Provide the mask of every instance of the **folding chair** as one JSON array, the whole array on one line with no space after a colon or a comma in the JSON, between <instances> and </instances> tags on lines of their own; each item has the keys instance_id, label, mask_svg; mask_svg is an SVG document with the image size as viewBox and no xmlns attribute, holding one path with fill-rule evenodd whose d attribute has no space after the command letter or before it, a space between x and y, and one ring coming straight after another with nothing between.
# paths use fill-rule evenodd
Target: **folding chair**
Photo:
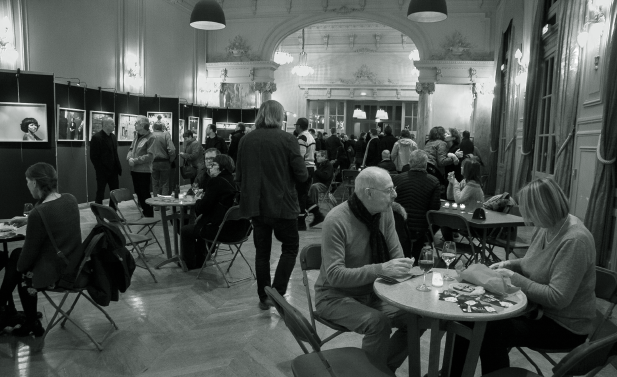
<instances>
[{"instance_id":1,"label":"folding chair","mask_svg":"<svg viewBox=\"0 0 617 377\"><path fill-rule=\"evenodd\" d=\"M602 338L580 345L567 354L561 361L552 368L553 373L553 377L578 376L585 376L590 377L594 376L611 362L617 354L617 332ZM498 370L483 377L537 377L543 375L534 373L525 369L513 367Z\"/></svg>"},{"instance_id":2,"label":"folding chair","mask_svg":"<svg viewBox=\"0 0 617 377\"><path fill-rule=\"evenodd\" d=\"M160 219L150 218L144 217L141 209L134 197L129 190L125 188L117 189L110 192L110 198L116 207L116 211L130 232L134 232L129 226L142 226L136 233L139 234L145 229L148 229L143 235L150 233L164 255L165 252L153 231L154 226L160 223ZM120 210L119 204L126 201L133 201L140 214L140 218L136 220L127 220ZM148 244L146 244L143 249L147 248Z\"/></svg>"},{"instance_id":3,"label":"folding chair","mask_svg":"<svg viewBox=\"0 0 617 377\"><path fill-rule=\"evenodd\" d=\"M320 198L319 203L325 203L329 204L333 207L339 204L338 202L333 194L336 190L338 188L339 182L336 182L336 177L339 172L339 167L333 172L333 176L331 181L327 188L326 192L320 194Z\"/></svg>"},{"instance_id":4,"label":"folding chair","mask_svg":"<svg viewBox=\"0 0 617 377\"><path fill-rule=\"evenodd\" d=\"M596 267L596 279L595 294L597 298L607 301L609 305L604 315L596 309L596 324L594 330L588 339L593 341L599 338L602 333L602 329L605 324L611 317L613 311L617 303L617 273L601 267ZM549 356L550 353L564 353L572 351L572 348L552 349L548 349L528 348L539 353L555 367L558 363ZM519 352L534 366L538 375L543 376L539 367L527 353L520 347L516 347Z\"/></svg>"},{"instance_id":5,"label":"folding chair","mask_svg":"<svg viewBox=\"0 0 617 377\"><path fill-rule=\"evenodd\" d=\"M508 240L507 238L510 232L507 231L507 228L498 228L487 237L487 242L486 242L488 250L492 252L492 251L495 246L503 248L506 254L506 260L508 260L510 254L514 254L516 257L520 257L515 252L515 250L526 250L529 248L530 244L521 240L517 239L516 234ZM519 208L520 207L515 206L511 207L507 207L504 211L504 213L509 213L516 216L521 216Z\"/></svg>"},{"instance_id":6,"label":"folding chair","mask_svg":"<svg viewBox=\"0 0 617 377\"><path fill-rule=\"evenodd\" d=\"M91 240L85 250L83 258L79 266L76 277L76 283L83 281L84 283L69 289L58 288L42 290L41 291L50 304L56 309L41 339L41 345L44 345L44 340L52 328L61 322L60 326L64 328L67 320L72 323L92 341L99 351L103 351L102 343L113 330L119 329L113 320L104 309L90 298L86 291L87 285L81 275L84 265L90 258L92 252L97 244L102 238L104 234L97 234ZM112 326L107 332L101 341L97 342L92 335L91 335L70 316L76 306L78 299L83 296L86 299L104 314ZM77 295L74 300L68 311L64 311L62 308L71 293L76 293ZM57 293L63 293L60 303L56 304L49 295L50 292Z\"/></svg>"},{"instance_id":7,"label":"folding chair","mask_svg":"<svg viewBox=\"0 0 617 377\"><path fill-rule=\"evenodd\" d=\"M239 254L249 267L253 279L257 279L250 265L241 251L242 244L247 241L252 229L252 223L250 223L244 236L235 240L226 240L224 241L219 239L222 230L226 222L244 219L249 220L240 215L239 206L234 206L228 209L222 222L219 226L217 233L213 240L205 240L209 245L207 252L206 258L196 278L199 279L200 275L204 268L208 266L208 261L211 260L211 265L215 265L224 279L228 288L230 287L230 283L235 283L251 279L251 276L245 278L232 281L227 279L225 274L228 273L236 258ZM226 245L230 248L224 251L230 251L229 256L234 256L230 259L219 261L217 259L220 245ZM224 274L219 265L226 262L230 262L225 273ZM234 253L232 246L236 249Z\"/></svg>"},{"instance_id":8,"label":"folding chair","mask_svg":"<svg viewBox=\"0 0 617 377\"><path fill-rule=\"evenodd\" d=\"M375 360L360 348L350 347L321 350L321 341L315 330L301 313L287 302L278 292L270 287L265 287L265 292L272 300L276 309L301 348L304 354L297 357L291 362L292 372L295 377L314 376L328 376L332 377L341 376L367 377L394 376L396 375L384 365ZM309 343L314 352L310 354L303 342Z\"/></svg>"},{"instance_id":9,"label":"folding chair","mask_svg":"<svg viewBox=\"0 0 617 377\"><path fill-rule=\"evenodd\" d=\"M155 283L157 283L157 279L150 268L148 264L141 244L145 244L144 249L151 240L151 238L141 234L132 233L128 231L125 224L112 208L94 203L91 203L91 209L99 223L109 223L119 228L124 236L127 243L131 245L133 251L137 253L138 257L142 259L144 266L137 265L137 266L148 270L152 277Z\"/></svg>"},{"instance_id":10,"label":"folding chair","mask_svg":"<svg viewBox=\"0 0 617 377\"><path fill-rule=\"evenodd\" d=\"M342 170L341 175L342 173L342 185L344 189L342 199L343 202L346 196L349 197L353 191L355 187L355 180L358 175L360 171L351 169L353 170Z\"/></svg>"},{"instance_id":11,"label":"folding chair","mask_svg":"<svg viewBox=\"0 0 617 377\"><path fill-rule=\"evenodd\" d=\"M448 213L441 211L429 210L427 214L428 227L431 233L432 239L435 240L435 235L433 229L433 225L441 227L448 227L452 229L461 229L471 235L469 224L466 218L456 213ZM459 255L452 265L455 265L464 255L467 259L466 266L468 266L474 259L477 260L480 254L476 251L476 247L471 241L468 245L456 241L456 253Z\"/></svg>"},{"instance_id":12,"label":"folding chair","mask_svg":"<svg viewBox=\"0 0 617 377\"><path fill-rule=\"evenodd\" d=\"M336 331L336 332L320 342L320 347L324 344L342 333L351 331L344 327L331 322L319 316L315 311L313 307L310 290L307 271L316 270L320 270L322 261L320 244L312 244L304 247L300 253L300 261L303 277L303 285L304 285L308 302L309 313L312 327L316 329L315 321L316 321Z\"/></svg>"}]
</instances>

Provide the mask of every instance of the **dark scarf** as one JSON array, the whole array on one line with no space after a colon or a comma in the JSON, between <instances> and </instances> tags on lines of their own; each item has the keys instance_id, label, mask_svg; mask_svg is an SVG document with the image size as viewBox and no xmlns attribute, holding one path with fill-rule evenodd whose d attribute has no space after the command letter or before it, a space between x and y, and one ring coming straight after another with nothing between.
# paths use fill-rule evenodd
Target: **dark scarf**
<instances>
[{"instance_id":1,"label":"dark scarf","mask_svg":"<svg viewBox=\"0 0 617 377\"><path fill-rule=\"evenodd\" d=\"M372 216L354 192L347 202L352 212L356 218L366 225L370 232L369 244L371 249L372 259L372 263L377 264L387 262L390 258L385 238L379 228L379 224L381 216L381 212Z\"/></svg>"}]
</instances>

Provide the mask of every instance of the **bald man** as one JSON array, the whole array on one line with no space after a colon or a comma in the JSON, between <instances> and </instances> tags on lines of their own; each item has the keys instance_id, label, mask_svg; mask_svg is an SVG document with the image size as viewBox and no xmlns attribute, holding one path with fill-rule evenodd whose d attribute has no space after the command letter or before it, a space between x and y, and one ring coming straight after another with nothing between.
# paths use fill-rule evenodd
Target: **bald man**
<instances>
[{"instance_id":1,"label":"bald man","mask_svg":"<svg viewBox=\"0 0 617 377\"><path fill-rule=\"evenodd\" d=\"M153 160L153 145L155 140L149 128L150 127L149 120L144 116L140 116L135 123L135 137L128 152L127 157L128 162L131 169L131 175L134 187L134 191L138 198L144 217L153 217L153 207L146 203L146 199L151 197L150 191L151 177L151 164Z\"/></svg>"},{"instance_id":2,"label":"bald man","mask_svg":"<svg viewBox=\"0 0 617 377\"><path fill-rule=\"evenodd\" d=\"M357 177L355 183L355 192L348 201L332 209L325 218L322 233L322 263L320 273L315 286L316 310L321 317L357 333L364 334L362 349L394 371L400 366L407 356L407 320L405 312L382 301L373 293L373 283L380 274L395 277L406 276L413 264L413 260L405 258L396 233L392 207L396 192L388 172L378 167L371 167L362 171ZM392 328L399 329L391 336Z\"/></svg>"},{"instance_id":3,"label":"bald man","mask_svg":"<svg viewBox=\"0 0 617 377\"><path fill-rule=\"evenodd\" d=\"M119 176L122 172L117 151L117 140L116 135L112 133L115 129L115 124L113 119L105 116L102 120L102 129L94 134L90 142L90 159L94 166L96 174L97 188L95 202L101 205L104 197L106 186L109 186L109 190L111 191L119 188ZM115 209L115 205L110 201L110 206Z\"/></svg>"}]
</instances>

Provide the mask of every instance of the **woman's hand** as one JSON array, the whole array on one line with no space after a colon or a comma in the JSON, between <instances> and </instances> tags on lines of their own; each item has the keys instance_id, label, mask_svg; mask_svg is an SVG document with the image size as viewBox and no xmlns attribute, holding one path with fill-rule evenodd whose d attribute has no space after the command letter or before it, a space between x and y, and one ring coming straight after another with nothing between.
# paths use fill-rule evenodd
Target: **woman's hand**
<instances>
[{"instance_id":1,"label":"woman's hand","mask_svg":"<svg viewBox=\"0 0 617 377\"><path fill-rule=\"evenodd\" d=\"M448 173L447 179L449 182L450 183L454 185L456 182L456 180L454 172L449 172L451 173Z\"/></svg>"},{"instance_id":2,"label":"woman's hand","mask_svg":"<svg viewBox=\"0 0 617 377\"><path fill-rule=\"evenodd\" d=\"M503 268L498 268L494 270L503 276L509 278L513 276L514 272L511 270Z\"/></svg>"},{"instance_id":3,"label":"woman's hand","mask_svg":"<svg viewBox=\"0 0 617 377\"><path fill-rule=\"evenodd\" d=\"M17 217L13 217L9 222L10 225L14 225L15 226L20 227L27 224L29 218L21 216L15 216Z\"/></svg>"},{"instance_id":4,"label":"woman's hand","mask_svg":"<svg viewBox=\"0 0 617 377\"><path fill-rule=\"evenodd\" d=\"M504 261L496 263L495 263L490 266L489 267L489 268L494 270L507 268L510 264L510 262L508 261Z\"/></svg>"},{"instance_id":5,"label":"woman's hand","mask_svg":"<svg viewBox=\"0 0 617 377\"><path fill-rule=\"evenodd\" d=\"M460 159L464 158L463 157L463 151L459 150L461 149L456 149L458 150L455 153L456 157Z\"/></svg>"}]
</instances>

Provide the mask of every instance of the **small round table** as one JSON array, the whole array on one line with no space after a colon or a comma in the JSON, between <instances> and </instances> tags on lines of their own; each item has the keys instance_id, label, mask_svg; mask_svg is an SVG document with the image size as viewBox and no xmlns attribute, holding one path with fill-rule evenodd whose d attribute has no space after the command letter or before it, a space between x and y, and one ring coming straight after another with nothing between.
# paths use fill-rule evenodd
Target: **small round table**
<instances>
[{"instance_id":1,"label":"small round table","mask_svg":"<svg viewBox=\"0 0 617 377\"><path fill-rule=\"evenodd\" d=\"M25 239L25 236L9 231L11 232L0 232L0 241L3 245L3 249L7 254L8 256L8 243L11 242L20 241ZM0 219L0 223L7 223L11 221L11 219Z\"/></svg>"},{"instance_id":2,"label":"small round table","mask_svg":"<svg viewBox=\"0 0 617 377\"><path fill-rule=\"evenodd\" d=\"M506 298L517 303L509 308L494 307L496 311L492 313L464 313L456 303L439 300L439 293L457 281L445 283L442 287L432 287L430 292L417 291L416 287L422 283L422 276L393 285L386 283L381 279L377 279L374 284L374 290L377 296L389 303L410 313L408 327L409 369L409 377L421 377L420 364L420 329L431 329L429 360L429 377L437 377L439 373L439 363L441 338L445 332L447 333L441 377L448 377L449 373L455 334L470 340L470 344L466 358L462 377L473 377L474 375L487 322L519 316L525 309L527 305L527 297L520 291ZM477 322L472 329L455 321L464 321ZM450 269L447 274L454 276L457 272ZM432 269L438 272L445 273L446 269ZM431 273L427 278L427 285L430 285Z\"/></svg>"},{"instance_id":3,"label":"small round table","mask_svg":"<svg viewBox=\"0 0 617 377\"><path fill-rule=\"evenodd\" d=\"M164 197L155 197L146 199L146 203L154 207L160 207L161 219L163 227L166 250L168 259L155 266L156 270L169 263L176 262L180 263L181 267L186 273L188 270L182 256L182 251L178 246L178 236L180 228L184 225L185 216L189 213L186 211L195 205L195 199L192 197L186 197L182 195L179 199ZM174 220L179 218L179 221L173 221L174 235L174 248L175 254L172 254L172 251L167 220ZM172 215L168 216L166 213L167 207L172 207ZM176 208L179 208L179 213L176 212Z\"/></svg>"}]
</instances>

